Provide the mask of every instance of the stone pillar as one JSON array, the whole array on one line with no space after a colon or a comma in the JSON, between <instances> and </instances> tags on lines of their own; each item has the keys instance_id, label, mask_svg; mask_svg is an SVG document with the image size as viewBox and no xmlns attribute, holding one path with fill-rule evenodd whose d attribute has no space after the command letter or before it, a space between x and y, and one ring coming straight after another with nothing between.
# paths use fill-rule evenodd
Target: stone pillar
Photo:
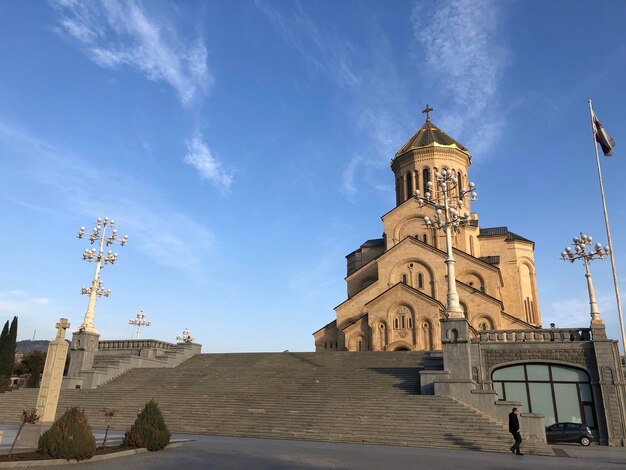
<instances>
[{"instance_id":1,"label":"stone pillar","mask_svg":"<svg viewBox=\"0 0 626 470\"><path fill-rule=\"evenodd\" d=\"M42 379L39 390L36 408L38 416L43 423L54 421L55 416L60 395L61 385L63 378L63 373L67 356L68 345L65 339L65 331L70 325L67 319L61 318L55 326L58 330L56 338L49 343Z\"/></svg>"},{"instance_id":2,"label":"stone pillar","mask_svg":"<svg viewBox=\"0 0 626 470\"><path fill-rule=\"evenodd\" d=\"M463 318L445 318L440 320L441 330L441 336L444 364L444 370L448 372L451 380L468 381L472 381L470 345L470 328L467 319Z\"/></svg>"},{"instance_id":3,"label":"stone pillar","mask_svg":"<svg viewBox=\"0 0 626 470\"><path fill-rule=\"evenodd\" d=\"M70 359L70 363L68 373L68 377L79 377L81 371L92 371L94 359L97 351L100 334L78 330L80 331L73 333L72 342L70 348L71 352Z\"/></svg>"},{"instance_id":4,"label":"stone pillar","mask_svg":"<svg viewBox=\"0 0 626 470\"><path fill-rule=\"evenodd\" d=\"M600 437L601 443L611 446L626 446L626 411L625 382L617 341L607 339L605 327L602 323L596 323L592 322L591 327L598 377L598 385L593 388L600 387L600 400L596 400L597 413L605 418L598 420L606 422L606 427L600 427Z\"/></svg>"}]
</instances>

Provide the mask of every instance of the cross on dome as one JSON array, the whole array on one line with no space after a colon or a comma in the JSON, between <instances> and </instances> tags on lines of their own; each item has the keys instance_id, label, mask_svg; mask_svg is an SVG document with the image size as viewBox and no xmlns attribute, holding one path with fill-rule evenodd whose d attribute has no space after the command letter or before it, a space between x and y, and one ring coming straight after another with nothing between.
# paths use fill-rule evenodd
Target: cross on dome
<instances>
[{"instance_id":1,"label":"cross on dome","mask_svg":"<svg viewBox=\"0 0 626 470\"><path fill-rule=\"evenodd\" d=\"M430 118L429 113L435 110L432 108L427 104L424 110L422 110L422 113L426 114L426 121L429 122L430 120Z\"/></svg>"}]
</instances>

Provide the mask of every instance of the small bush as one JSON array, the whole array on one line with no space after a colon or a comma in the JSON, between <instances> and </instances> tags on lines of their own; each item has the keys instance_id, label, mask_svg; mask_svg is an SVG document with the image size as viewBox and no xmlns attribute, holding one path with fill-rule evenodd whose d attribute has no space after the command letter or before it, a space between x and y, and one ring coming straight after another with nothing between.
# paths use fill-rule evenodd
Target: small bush
<instances>
[{"instance_id":1,"label":"small bush","mask_svg":"<svg viewBox=\"0 0 626 470\"><path fill-rule=\"evenodd\" d=\"M94 456L96 451L96 443L91 428L83 411L77 407L72 407L66 411L66 413L53 423L52 427L40 437L38 445L38 451L50 457L57 458L83 460L88 459Z\"/></svg>"},{"instance_id":2,"label":"small bush","mask_svg":"<svg viewBox=\"0 0 626 470\"><path fill-rule=\"evenodd\" d=\"M166 425L160 409L155 401L151 400L138 415L136 420L129 431L125 433L124 441L124 445L135 447L145 447L150 451L155 451L163 449L169 442L171 435Z\"/></svg>"}]
</instances>

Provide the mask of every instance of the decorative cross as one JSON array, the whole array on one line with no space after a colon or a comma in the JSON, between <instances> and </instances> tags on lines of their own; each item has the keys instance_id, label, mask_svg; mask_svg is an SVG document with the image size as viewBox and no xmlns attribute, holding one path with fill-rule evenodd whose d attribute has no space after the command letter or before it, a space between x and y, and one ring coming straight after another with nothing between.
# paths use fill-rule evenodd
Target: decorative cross
<instances>
[{"instance_id":1,"label":"decorative cross","mask_svg":"<svg viewBox=\"0 0 626 470\"><path fill-rule=\"evenodd\" d=\"M434 111L434 109L429 107L429 105L427 104L425 109L421 112L424 113L425 113L427 117L426 116L426 121L430 121L430 118L429 113L433 111Z\"/></svg>"},{"instance_id":2,"label":"decorative cross","mask_svg":"<svg viewBox=\"0 0 626 470\"><path fill-rule=\"evenodd\" d=\"M69 321L65 318L60 318L59 322L56 323L54 327L58 329L56 339L65 339L65 334L66 330L70 327L70 325Z\"/></svg>"}]
</instances>

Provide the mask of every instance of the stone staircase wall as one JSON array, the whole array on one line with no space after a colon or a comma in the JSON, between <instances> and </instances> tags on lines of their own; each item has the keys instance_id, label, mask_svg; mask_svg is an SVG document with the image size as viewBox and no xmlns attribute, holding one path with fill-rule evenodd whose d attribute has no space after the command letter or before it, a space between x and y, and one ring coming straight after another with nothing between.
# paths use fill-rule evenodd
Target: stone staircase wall
<instances>
[{"instance_id":1,"label":"stone staircase wall","mask_svg":"<svg viewBox=\"0 0 626 470\"><path fill-rule=\"evenodd\" d=\"M507 452L512 442L505 426L497 420L445 396L425 396L420 394L419 372L426 367L442 368L441 356L417 352L338 352L334 353L200 354L175 367L155 369L135 368L94 390L63 390L57 416L70 406L77 405L84 408L92 426L103 429L107 423L98 411L104 406L118 408L120 413L112 422L112 429L128 429L145 402L153 398L159 403L170 430L177 432L232 436L379 444ZM22 409L34 406L37 391L25 389L0 395L0 422L17 423ZM545 446L530 444L524 449L530 453L549 453Z\"/></svg>"},{"instance_id":2,"label":"stone staircase wall","mask_svg":"<svg viewBox=\"0 0 626 470\"><path fill-rule=\"evenodd\" d=\"M92 370L82 371L78 377L63 377L63 389L92 389L101 386L133 369L140 368L170 368L175 367L197 354L201 352L201 345L190 343L179 343L168 349L147 349L144 353L132 350L118 349L109 349L99 350L95 358Z\"/></svg>"}]
</instances>

